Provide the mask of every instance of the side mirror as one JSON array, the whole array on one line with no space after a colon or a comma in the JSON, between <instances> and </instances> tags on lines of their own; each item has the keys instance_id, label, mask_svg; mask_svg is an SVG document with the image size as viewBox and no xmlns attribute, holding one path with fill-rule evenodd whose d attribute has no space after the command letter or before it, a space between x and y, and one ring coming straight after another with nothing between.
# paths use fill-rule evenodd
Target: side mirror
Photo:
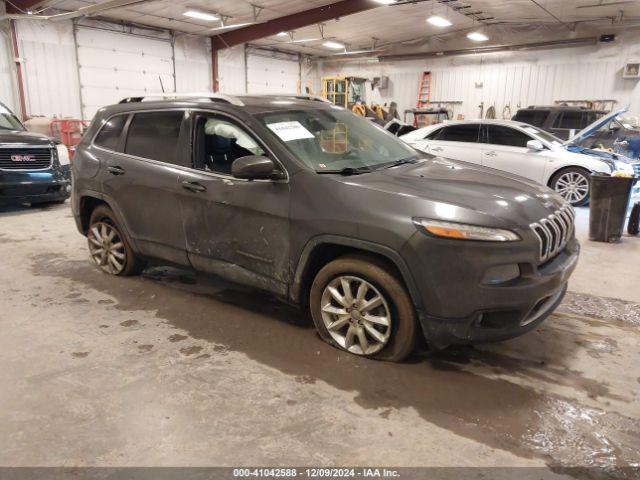
<instances>
[{"instance_id":1,"label":"side mirror","mask_svg":"<svg viewBox=\"0 0 640 480\"><path fill-rule=\"evenodd\" d=\"M544 146L541 141L537 140L529 140L526 145L527 148L531 150L539 151L544 150Z\"/></svg>"},{"instance_id":2,"label":"side mirror","mask_svg":"<svg viewBox=\"0 0 640 480\"><path fill-rule=\"evenodd\" d=\"M231 173L236 178L249 180L256 179L268 179L281 178L281 174L275 170L275 165L272 160L264 156L253 155L237 158L232 164Z\"/></svg>"}]
</instances>

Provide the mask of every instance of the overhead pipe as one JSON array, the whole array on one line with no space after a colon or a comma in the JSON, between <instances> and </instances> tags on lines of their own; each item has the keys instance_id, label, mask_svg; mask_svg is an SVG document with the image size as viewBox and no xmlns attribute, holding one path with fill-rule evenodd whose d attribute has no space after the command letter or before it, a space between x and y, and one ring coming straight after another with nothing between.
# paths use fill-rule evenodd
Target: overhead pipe
<instances>
[{"instance_id":1,"label":"overhead pipe","mask_svg":"<svg viewBox=\"0 0 640 480\"><path fill-rule=\"evenodd\" d=\"M124 7L147 2L152 0L107 0L107 1L79 8L80 9L74 11L51 15L16 14L5 14L0 17L0 21L5 20L27 20L50 21L56 22L86 16L92 16L112 9Z\"/></svg>"},{"instance_id":2,"label":"overhead pipe","mask_svg":"<svg viewBox=\"0 0 640 480\"><path fill-rule=\"evenodd\" d=\"M571 47L594 45L598 43L598 36L569 39L556 40L523 44L490 46L441 51L418 52L414 53L381 55L377 57L379 62L393 61L416 60L430 58L436 58L446 56L453 56L511 51Z\"/></svg>"}]
</instances>

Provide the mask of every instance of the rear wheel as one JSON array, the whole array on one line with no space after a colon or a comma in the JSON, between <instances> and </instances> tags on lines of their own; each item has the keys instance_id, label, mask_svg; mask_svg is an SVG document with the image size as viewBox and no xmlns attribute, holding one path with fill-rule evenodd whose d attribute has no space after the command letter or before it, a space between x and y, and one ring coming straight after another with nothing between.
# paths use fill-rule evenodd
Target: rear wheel
<instances>
[{"instance_id":1,"label":"rear wheel","mask_svg":"<svg viewBox=\"0 0 640 480\"><path fill-rule=\"evenodd\" d=\"M577 167L570 167L562 170L556 173L551 179L550 186L559 194L573 206L582 206L587 204L589 200L590 190L590 174L587 170Z\"/></svg>"},{"instance_id":2,"label":"rear wheel","mask_svg":"<svg viewBox=\"0 0 640 480\"><path fill-rule=\"evenodd\" d=\"M119 226L111 209L103 204L94 209L91 216L87 237L88 245L91 256L94 261L104 272L114 275L127 276L140 273L144 267L144 262L134 252Z\"/></svg>"},{"instance_id":3,"label":"rear wheel","mask_svg":"<svg viewBox=\"0 0 640 480\"><path fill-rule=\"evenodd\" d=\"M349 256L334 260L321 269L312 284L310 296L310 308L314 323L322 339L341 349L357 355L388 361L401 361L413 351L418 331L415 312L409 295L400 279L384 264L365 257Z\"/></svg>"}]
</instances>

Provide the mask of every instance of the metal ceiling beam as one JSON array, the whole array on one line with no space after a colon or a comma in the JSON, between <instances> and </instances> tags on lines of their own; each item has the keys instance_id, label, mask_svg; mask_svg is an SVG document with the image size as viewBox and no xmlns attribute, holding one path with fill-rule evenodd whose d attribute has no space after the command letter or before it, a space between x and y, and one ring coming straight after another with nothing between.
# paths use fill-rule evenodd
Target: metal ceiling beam
<instances>
[{"instance_id":1,"label":"metal ceiling beam","mask_svg":"<svg viewBox=\"0 0 640 480\"><path fill-rule=\"evenodd\" d=\"M212 36L212 46L218 50L249 42L273 35L283 31L289 31L329 20L379 7L382 5L374 0L343 0L334 3L270 20L257 24Z\"/></svg>"}]
</instances>

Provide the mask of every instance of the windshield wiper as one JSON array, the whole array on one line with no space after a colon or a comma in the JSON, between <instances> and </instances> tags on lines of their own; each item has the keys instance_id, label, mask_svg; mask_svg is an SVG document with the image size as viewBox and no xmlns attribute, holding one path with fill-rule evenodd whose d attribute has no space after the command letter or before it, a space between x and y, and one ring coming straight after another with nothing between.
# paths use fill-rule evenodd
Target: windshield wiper
<instances>
[{"instance_id":1,"label":"windshield wiper","mask_svg":"<svg viewBox=\"0 0 640 480\"><path fill-rule=\"evenodd\" d=\"M408 157L410 158L401 159L393 162L389 164L382 168L390 168L406 164L412 164L417 162L418 161L417 157Z\"/></svg>"},{"instance_id":2,"label":"windshield wiper","mask_svg":"<svg viewBox=\"0 0 640 480\"><path fill-rule=\"evenodd\" d=\"M347 176L352 175L356 175L371 172L372 170L368 167L346 167L340 170L315 170L319 174L338 174Z\"/></svg>"}]
</instances>

